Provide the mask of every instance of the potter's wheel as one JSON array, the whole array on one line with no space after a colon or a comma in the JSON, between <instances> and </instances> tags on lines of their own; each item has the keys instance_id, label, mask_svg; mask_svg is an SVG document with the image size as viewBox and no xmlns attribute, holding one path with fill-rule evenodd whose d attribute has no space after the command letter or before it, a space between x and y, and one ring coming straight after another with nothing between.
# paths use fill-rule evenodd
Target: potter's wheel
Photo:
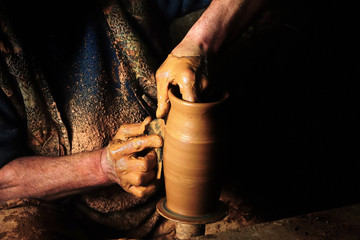
<instances>
[{"instance_id":1,"label":"potter's wheel","mask_svg":"<svg viewBox=\"0 0 360 240\"><path fill-rule=\"evenodd\" d=\"M166 203L166 198L163 198L157 203L156 208L157 206L157 211L165 218L171 220L175 222L190 224L206 224L215 222L223 219L227 214L227 209L224 203L220 201L218 202L217 207L215 211L205 215L193 217L194 216L187 216L176 213L167 208Z\"/></svg>"}]
</instances>

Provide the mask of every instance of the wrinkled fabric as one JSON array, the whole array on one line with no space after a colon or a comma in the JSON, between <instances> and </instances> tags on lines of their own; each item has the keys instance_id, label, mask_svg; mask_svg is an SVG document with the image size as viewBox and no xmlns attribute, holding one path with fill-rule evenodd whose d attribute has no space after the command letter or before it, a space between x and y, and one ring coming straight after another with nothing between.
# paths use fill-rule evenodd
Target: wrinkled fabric
<instances>
[{"instance_id":1,"label":"wrinkled fabric","mask_svg":"<svg viewBox=\"0 0 360 240\"><path fill-rule=\"evenodd\" d=\"M42 155L55 156L64 155L70 147L67 131L63 124L47 84L42 75L28 58L23 49L13 30L13 25L6 13L1 12L0 19L1 33L0 52L1 56L0 60L1 68L0 88L14 109L16 109L17 114L21 120L26 126L27 131L25 135L17 137L21 139L27 138L27 146L25 146L35 154ZM0 11L4 11L7 9L2 7ZM12 159L2 159L2 161L8 161Z\"/></svg>"},{"instance_id":2,"label":"wrinkled fabric","mask_svg":"<svg viewBox=\"0 0 360 240\"><path fill-rule=\"evenodd\" d=\"M0 160L0 168L7 163L8 159L14 159L17 157L22 156L28 154L23 146L26 146L26 139L22 137L26 134L26 127L20 122L16 111L8 101L7 97L0 90L0 151L1 155Z\"/></svg>"},{"instance_id":3,"label":"wrinkled fabric","mask_svg":"<svg viewBox=\"0 0 360 240\"><path fill-rule=\"evenodd\" d=\"M60 156L96 150L107 145L121 124L139 122L149 115L154 115L156 106L156 89L154 73L159 64L156 58L152 58L148 47L142 39L154 39L155 49L161 45L148 25L147 17L151 17L151 6L144 1L125 1L121 3L114 1L102 1L98 3L87 3L81 8L69 9L66 4L55 11L46 13L29 3L30 9L24 8L25 16L36 16L29 20L30 24L18 21L16 3L3 4L0 10L0 82L1 110L5 117L1 119L0 127L5 130L0 135L0 141L7 144L7 149L13 149L15 154L20 142L24 143L19 154L0 155L2 165L21 155ZM125 192L118 185L68 198L80 213L98 226L107 227L123 236L136 237L143 237L153 229L160 217L156 212L155 205L161 195L159 194L150 199L139 199ZM46 239L47 218L52 215L52 210L61 212L62 204L56 205L49 204L43 207L40 203L32 204L35 200L29 199L24 206L22 200L9 207L7 203L0 207L0 237L24 238L17 233L22 226L26 229L37 229L32 236L36 239ZM58 220L55 213L50 222L56 226Z\"/></svg>"},{"instance_id":4,"label":"wrinkled fabric","mask_svg":"<svg viewBox=\"0 0 360 240\"><path fill-rule=\"evenodd\" d=\"M154 70L158 64L153 59L149 59L146 47L127 19L129 12L125 13L117 2L102 2L103 13L99 5L85 8L88 14L80 14L80 17L87 17L77 27L82 29L72 36L77 44L76 49L66 49L69 45L56 43L56 36L47 36L48 43L38 56L29 54L13 31L12 23L5 14L1 14L2 37L1 42L1 89L16 109L18 114L27 125L28 148L36 155L58 156L93 150L105 146L121 124L141 121L146 115L153 115L156 104L156 89L154 75Z\"/></svg>"}]
</instances>

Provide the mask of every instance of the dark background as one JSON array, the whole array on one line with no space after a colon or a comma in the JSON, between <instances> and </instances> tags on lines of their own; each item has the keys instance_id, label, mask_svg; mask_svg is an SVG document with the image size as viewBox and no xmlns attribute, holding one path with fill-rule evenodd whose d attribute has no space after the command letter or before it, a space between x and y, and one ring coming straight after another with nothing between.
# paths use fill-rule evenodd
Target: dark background
<instances>
[{"instance_id":1,"label":"dark background","mask_svg":"<svg viewBox=\"0 0 360 240\"><path fill-rule=\"evenodd\" d=\"M266 219L274 219L351 204L360 201L359 125L360 121L359 106L359 86L360 72L359 47L360 39L359 35L360 23L354 1L287 1L276 4L264 13L223 59L221 71L213 74L217 80L229 81L229 87L232 97L227 111L229 140L226 147L227 154L224 160L226 167L225 181L228 186L232 186L247 204L254 206L254 213Z\"/></svg>"},{"instance_id":2,"label":"dark background","mask_svg":"<svg viewBox=\"0 0 360 240\"><path fill-rule=\"evenodd\" d=\"M360 20L356 1L325 0L311 1L303 1L292 0L278 2L260 15L258 20L231 46L230 50L211 62L210 70L212 79L228 84L231 96L225 115L228 121L226 149L223 161L225 168L225 186L237 192L246 204L253 206L254 214L267 220L281 218L360 202L360 156L359 152L360 122L359 94L360 66ZM29 25L28 31L32 34L24 33L29 42L38 42L38 48L42 48L42 42L34 38L38 33L31 23L44 20L24 7L20 9L15 8L27 21L18 23ZM48 30L69 29L77 33L77 25L73 25L71 13L78 18L79 9L72 8L68 15ZM55 41L66 43L70 38L65 35ZM55 12L49 11L47 17L51 17ZM55 10L58 6L52 5Z\"/></svg>"}]
</instances>

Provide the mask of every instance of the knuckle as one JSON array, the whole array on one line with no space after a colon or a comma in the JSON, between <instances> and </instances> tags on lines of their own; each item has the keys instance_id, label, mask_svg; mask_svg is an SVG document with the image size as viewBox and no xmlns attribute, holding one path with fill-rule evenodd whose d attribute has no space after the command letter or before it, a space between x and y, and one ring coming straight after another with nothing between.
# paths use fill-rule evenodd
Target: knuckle
<instances>
[{"instance_id":1,"label":"knuckle","mask_svg":"<svg viewBox=\"0 0 360 240\"><path fill-rule=\"evenodd\" d=\"M141 140L137 140L139 141L134 142L133 146L134 150L137 150L135 151L141 150L142 145L142 141Z\"/></svg>"},{"instance_id":2,"label":"knuckle","mask_svg":"<svg viewBox=\"0 0 360 240\"><path fill-rule=\"evenodd\" d=\"M150 166L150 165L149 161L145 160L140 164L143 166L141 166L144 172L147 172L149 170Z\"/></svg>"},{"instance_id":3,"label":"knuckle","mask_svg":"<svg viewBox=\"0 0 360 240\"><path fill-rule=\"evenodd\" d=\"M156 80L159 80L161 78L162 72L160 67L156 72L155 76Z\"/></svg>"},{"instance_id":4,"label":"knuckle","mask_svg":"<svg viewBox=\"0 0 360 240\"><path fill-rule=\"evenodd\" d=\"M184 71L180 74L180 77L183 82L184 81L194 81L195 79L195 73L192 71L188 69Z\"/></svg>"},{"instance_id":5,"label":"knuckle","mask_svg":"<svg viewBox=\"0 0 360 240\"><path fill-rule=\"evenodd\" d=\"M134 184L138 186L142 185L143 180L142 175L138 174L136 176L135 174L134 180Z\"/></svg>"},{"instance_id":6,"label":"knuckle","mask_svg":"<svg viewBox=\"0 0 360 240\"><path fill-rule=\"evenodd\" d=\"M116 161L116 167L118 171L122 171L121 172L126 170L127 168L127 158L123 157L121 158Z\"/></svg>"},{"instance_id":7,"label":"knuckle","mask_svg":"<svg viewBox=\"0 0 360 240\"><path fill-rule=\"evenodd\" d=\"M167 75L169 74L165 71L164 71L163 67L161 67L156 71L155 78L157 82L162 81L166 81L167 79Z\"/></svg>"}]
</instances>

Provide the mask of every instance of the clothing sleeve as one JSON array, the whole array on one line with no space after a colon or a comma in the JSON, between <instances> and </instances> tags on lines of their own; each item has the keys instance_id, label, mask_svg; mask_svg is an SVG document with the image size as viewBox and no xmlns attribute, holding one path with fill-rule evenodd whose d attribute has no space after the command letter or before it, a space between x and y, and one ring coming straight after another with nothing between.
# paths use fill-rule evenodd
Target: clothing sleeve
<instances>
[{"instance_id":1,"label":"clothing sleeve","mask_svg":"<svg viewBox=\"0 0 360 240\"><path fill-rule=\"evenodd\" d=\"M156 0L158 5L160 9L163 13L168 19L173 19L187 14L193 11L199 10L199 9L207 7L211 2L213 0Z\"/></svg>"},{"instance_id":2,"label":"clothing sleeve","mask_svg":"<svg viewBox=\"0 0 360 240\"><path fill-rule=\"evenodd\" d=\"M7 98L7 97L4 93L0 87L0 168L12 160L18 157L23 156L28 154L27 146L25 141L26 137L25 128L22 124L20 119L15 109Z\"/></svg>"}]
</instances>

